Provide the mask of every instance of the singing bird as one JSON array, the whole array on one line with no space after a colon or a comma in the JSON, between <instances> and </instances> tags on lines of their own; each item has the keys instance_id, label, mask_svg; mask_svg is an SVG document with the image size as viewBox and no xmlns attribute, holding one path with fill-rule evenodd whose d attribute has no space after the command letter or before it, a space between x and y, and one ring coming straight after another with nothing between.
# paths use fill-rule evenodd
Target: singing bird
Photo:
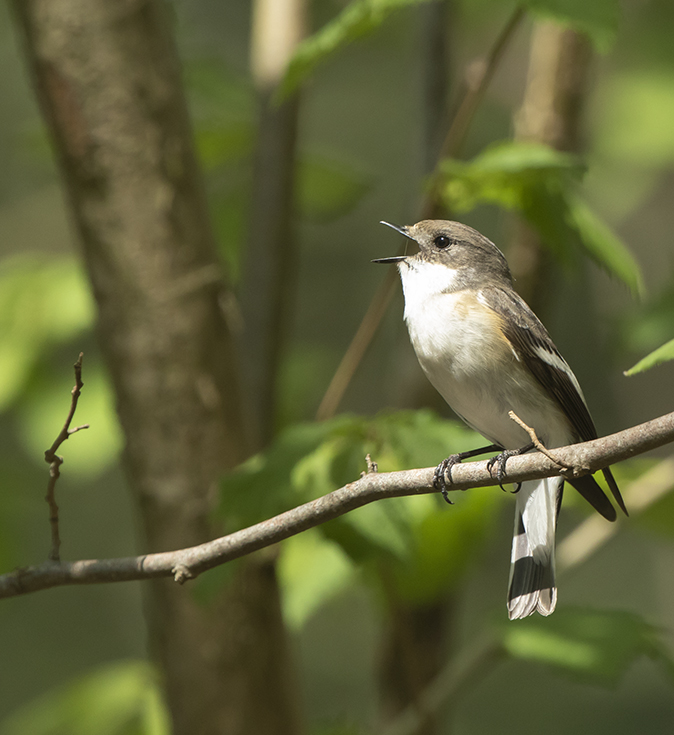
<instances>
[{"instance_id":1,"label":"singing bird","mask_svg":"<svg viewBox=\"0 0 674 735\"><path fill-rule=\"evenodd\" d=\"M471 227L454 221L426 220L402 227L383 222L419 245L417 254L378 259L372 262L397 264L405 297L404 317L415 353L426 376L453 410L467 424L490 441L492 445L446 458L436 469L435 484L447 498L447 483L451 483L451 467L459 461L492 450L500 453L490 461L500 482L504 481L507 458L533 449L528 433L508 416L512 410L527 426L533 428L540 442L549 449L597 438L597 432L578 381L538 318L513 288L511 274L505 257L490 240ZM516 509L507 605L510 619L520 619L537 611L546 616L554 611L557 599L555 576L555 532L565 478L556 477L524 482L516 494ZM616 521L616 510L591 474L568 481L607 520ZM602 470L612 494L621 509L628 514L611 470Z\"/></svg>"}]
</instances>

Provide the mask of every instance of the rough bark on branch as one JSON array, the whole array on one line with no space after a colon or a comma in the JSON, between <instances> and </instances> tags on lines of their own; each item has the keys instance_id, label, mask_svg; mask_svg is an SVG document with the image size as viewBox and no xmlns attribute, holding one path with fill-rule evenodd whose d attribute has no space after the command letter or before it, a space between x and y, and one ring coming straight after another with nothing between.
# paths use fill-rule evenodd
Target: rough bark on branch
<instances>
[{"instance_id":1,"label":"rough bark on branch","mask_svg":"<svg viewBox=\"0 0 674 735\"><path fill-rule=\"evenodd\" d=\"M61 564L49 562L38 566L25 568L0 576L0 598L11 597L56 586L151 579L158 577L172 577L181 583L225 562L242 557L342 515L354 509L381 499L437 492L432 485L435 467L387 473L370 473L358 480L317 499L250 527L197 546L176 551L107 560L87 560ZM554 456L576 476L595 471L674 441L674 412L615 434L588 442L554 449ZM507 467L508 481L513 483L559 475L560 467L540 452L510 458ZM481 487L498 486L498 480L489 473L486 461L455 465L452 471L454 483L450 489L456 491Z\"/></svg>"}]
</instances>

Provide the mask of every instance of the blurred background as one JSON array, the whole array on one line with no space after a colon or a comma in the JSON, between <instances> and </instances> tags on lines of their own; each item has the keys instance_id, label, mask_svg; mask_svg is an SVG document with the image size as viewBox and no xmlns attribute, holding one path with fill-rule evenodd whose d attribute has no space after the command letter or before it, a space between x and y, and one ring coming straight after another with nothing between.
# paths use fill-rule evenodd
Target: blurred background
<instances>
[{"instance_id":1,"label":"blurred background","mask_svg":"<svg viewBox=\"0 0 674 735\"><path fill-rule=\"evenodd\" d=\"M459 219L482 231L505 252L523 293L578 376L601 436L674 410L674 362L626 377L624 371L674 337L674 46L674 6L667 0L603 0L597 3L531 2L519 15L515 3L487 0L277 3L282 19L264 20L272 4L242 0L162 3L175 41L218 253L245 327L238 331L246 424L257 459L223 478L216 516L227 530L249 524L357 478L369 450L382 471L434 465L449 453L479 445L481 440L459 425L422 376L403 327L401 291L371 259L398 253L401 239L378 221L411 224L428 215ZM299 723L269 732L525 733L670 733L674 724L674 508L671 451L668 447L614 468L628 501L660 493L645 509L620 522L612 539L581 552L577 564L560 557L559 608L553 617L504 626L513 498L494 489L463 493L449 509L432 497L386 501L283 543L274 556ZM49 550L45 455L68 411L74 359L83 350L85 386L75 422L92 424L60 448L65 460L56 495L61 509L62 557L69 560L134 555L142 522L120 459L125 437L115 412L115 389L94 328L97 314L72 210L35 96L16 13L6 3L0 6L0 545L2 572L44 561ZM142 583L59 588L2 601L0 608L0 733L166 733L171 727L148 650ZM373 299L385 315L349 371L325 394ZM560 542L589 517L589 510L567 490L558 537ZM215 569L190 590L204 607L229 578ZM273 61L274 33L278 33L281 60ZM244 724L221 732L262 732Z\"/></svg>"}]
</instances>

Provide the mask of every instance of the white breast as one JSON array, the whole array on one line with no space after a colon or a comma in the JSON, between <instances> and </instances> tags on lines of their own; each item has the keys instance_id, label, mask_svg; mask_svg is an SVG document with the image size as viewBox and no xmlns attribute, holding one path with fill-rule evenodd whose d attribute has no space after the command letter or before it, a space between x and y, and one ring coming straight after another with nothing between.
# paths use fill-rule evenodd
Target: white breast
<instances>
[{"instance_id":1,"label":"white breast","mask_svg":"<svg viewBox=\"0 0 674 735\"><path fill-rule=\"evenodd\" d=\"M525 423L535 428L540 439L550 447L567 443L568 423L556 404L545 396L526 367L522 365L500 329L500 318L480 300L478 291L455 290L459 285L457 272L443 265L414 261L399 265L405 298L405 319L413 346L421 366L430 381L451 407L467 423L490 440L507 448L517 448L529 442L527 434L509 418L508 413L512 409Z\"/></svg>"}]
</instances>

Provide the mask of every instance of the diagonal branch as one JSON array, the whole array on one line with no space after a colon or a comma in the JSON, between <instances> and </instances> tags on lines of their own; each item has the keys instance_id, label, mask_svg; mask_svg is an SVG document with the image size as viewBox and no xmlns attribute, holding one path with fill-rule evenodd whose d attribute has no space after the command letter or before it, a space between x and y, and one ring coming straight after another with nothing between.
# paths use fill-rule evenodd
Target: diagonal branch
<instances>
[{"instance_id":1,"label":"diagonal branch","mask_svg":"<svg viewBox=\"0 0 674 735\"><path fill-rule=\"evenodd\" d=\"M211 568L261 549L340 516L354 509L384 498L423 494L435 492L433 485L434 467L389 473L368 473L358 480L317 499L250 527L200 545L176 551L105 560L87 560L57 564L52 562L22 569L0 576L0 598L11 597L56 586L127 581L173 576L176 581L181 583ZM556 455L574 477L584 475L674 441L674 412L603 438L555 450ZM558 475L560 470L554 462L539 452L510 458L508 465L508 480L514 483ZM454 483L449 490L460 490L499 485L498 480L491 476L486 462L474 462L455 466L453 470Z\"/></svg>"}]
</instances>

